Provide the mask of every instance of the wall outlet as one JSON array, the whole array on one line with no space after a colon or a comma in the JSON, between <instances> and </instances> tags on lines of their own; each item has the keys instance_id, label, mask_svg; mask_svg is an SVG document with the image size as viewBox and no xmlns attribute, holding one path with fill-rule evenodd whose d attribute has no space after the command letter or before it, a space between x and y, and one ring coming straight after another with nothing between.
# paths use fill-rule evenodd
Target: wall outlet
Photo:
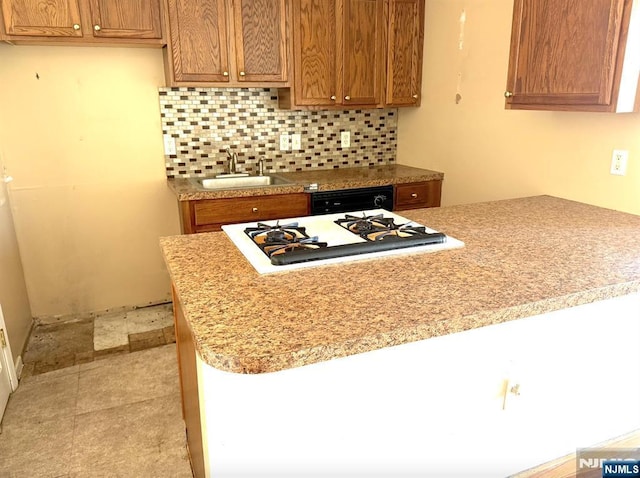
<instances>
[{"instance_id":1,"label":"wall outlet","mask_svg":"<svg viewBox=\"0 0 640 478\"><path fill-rule=\"evenodd\" d=\"M280 135L280 150L283 151L289 151L290 149L290 136L285 133Z\"/></svg>"},{"instance_id":2,"label":"wall outlet","mask_svg":"<svg viewBox=\"0 0 640 478\"><path fill-rule=\"evenodd\" d=\"M614 150L612 156L611 166L610 173L613 175L618 175L622 176L626 175L627 168L628 154L628 150Z\"/></svg>"},{"instance_id":3,"label":"wall outlet","mask_svg":"<svg viewBox=\"0 0 640 478\"><path fill-rule=\"evenodd\" d=\"M176 147L175 138L172 136L168 134L164 134L163 137L165 155L176 155Z\"/></svg>"},{"instance_id":4,"label":"wall outlet","mask_svg":"<svg viewBox=\"0 0 640 478\"><path fill-rule=\"evenodd\" d=\"M350 132L348 131L342 131L341 134L341 148L349 148L350 146Z\"/></svg>"},{"instance_id":5,"label":"wall outlet","mask_svg":"<svg viewBox=\"0 0 640 478\"><path fill-rule=\"evenodd\" d=\"M291 137L291 149L294 150L300 150L302 149L301 144L301 134L292 134Z\"/></svg>"}]
</instances>

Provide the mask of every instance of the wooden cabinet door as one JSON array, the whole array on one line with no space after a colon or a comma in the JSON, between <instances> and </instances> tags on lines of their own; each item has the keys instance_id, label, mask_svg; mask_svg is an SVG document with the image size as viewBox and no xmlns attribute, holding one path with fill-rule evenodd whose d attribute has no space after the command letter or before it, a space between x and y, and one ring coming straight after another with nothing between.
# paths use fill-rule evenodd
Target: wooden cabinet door
<instances>
[{"instance_id":1,"label":"wooden cabinet door","mask_svg":"<svg viewBox=\"0 0 640 478\"><path fill-rule=\"evenodd\" d=\"M387 76L385 104L391 106L416 106L420 104L421 94L423 45L424 41L424 18L425 0L389 0L389 23L387 49Z\"/></svg>"},{"instance_id":2,"label":"wooden cabinet door","mask_svg":"<svg viewBox=\"0 0 640 478\"><path fill-rule=\"evenodd\" d=\"M337 45L341 43L341 39L336 36L342 32L338 25L338 18L335 0L294 0L293 5L294 68L295 98L295 104L303 106L333 106L342 93L340 86L342 62L337 53Z\"/></svg>"},{"instance_id":3,"label":"wooden cabinet door","mask_svg":"<svg viewBox=\"0 0 640 478\"><path fill-rule=\"evenodd\" d=\"M135 38L158 39L162 37L160 0L89 0L91 20L94 36L109 38Z\"/></svg>"},{"instance_id":4,"label":"wooden cabinet door","mask_svg":"<svg viewBox=\"0 0 640 478\"><path fill-rule=\"evenodd\" d=\"M343 95L342 104L347 105L376 105L382 103L382 85L385 59L383 53L385 32L384 23L384 0L343 0L343 47L341 57L344 65L343 80Z\"/></svg>"},{"instance_id":5,"label":"wooden cabinet door","mask_svg":"<svg viewBox=\"0 0 640 478\"><path fill-rule=\"evenodd\" d=\"M1 0L2 10L6 35L27 36L60 37L82 37L79 5L77 0Z\"/></svg>"},{"instance_id":6,"label":"wooden cabinet door","mask_svg":"<svg viewBox=\"0 0 640 478\"><path fill-rule=\"evenodd\" d=\"M588 109L594 111L609 111L617 94L616 77L623 61L621 49L626 38L626 29L632 1L626 0L515 0L506 99L506 108L561 109ZM537 108L546 105L552 108Z\"/></svg>"},{"instance_id":7,"label":"wooden cabinet door","mask_svg":"<svg viewBox=\"0 0 640 478\"><path fill-rule=\"evenodd\" d=\"M212 82L229 82L229 76L227 22L227 13L225 0L167 0L169 19L171 58L173 69L173 76L175 81Z\"/></svg>"},{"instance_id":8,"label":"wooden cabinet door","mask_svg":"<svg viewBox=\"0 0 640 478\"><path fill-rule=\"evenodd\" d=\"M237 81L282 82L287 81L286 30L286 7L285 0L234 0L233 7L237 72Z\"/></svg>"}]
</instances>

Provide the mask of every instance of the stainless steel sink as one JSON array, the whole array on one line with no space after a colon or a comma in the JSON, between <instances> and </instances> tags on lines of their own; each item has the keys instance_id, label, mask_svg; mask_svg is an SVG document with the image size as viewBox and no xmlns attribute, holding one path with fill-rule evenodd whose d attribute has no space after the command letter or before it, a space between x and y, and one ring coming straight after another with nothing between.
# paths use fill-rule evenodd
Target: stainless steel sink
<instances>
[{"instance_id":1,"label":"stainless steel sink","mask_svg":"<svg viewBox=\"0 0 640 478\"><path fill-rule=\"evenodd\" d=\"M262 176L246 176L236 177L232 176L226 177L204 178L194 179L193 182L200 188L210 190L231 189L260 187L293 184L293 183L279 176L273 175L266 175Z\"/></svg>"}]
</instances>

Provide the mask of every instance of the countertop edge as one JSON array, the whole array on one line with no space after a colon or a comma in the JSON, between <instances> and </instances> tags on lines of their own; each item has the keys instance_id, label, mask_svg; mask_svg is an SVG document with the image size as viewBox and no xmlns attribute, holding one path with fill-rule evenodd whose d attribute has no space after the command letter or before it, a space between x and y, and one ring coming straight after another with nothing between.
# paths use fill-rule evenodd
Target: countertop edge
<instances>
[{"instance_id":1,"label":"countertop edge","mask_svg":"<svg viewBox=\"0 0 640 478\"><path fill-rule=\"evenodd\" d=\"M205 190L183 185L187 178L167 178L167 184L180 202L200 200L234 198L269 196L283 194L308 193L318 191L325 191L393 185L434 181L442 181L445 173L424 169L396 165L395 170L388 167L379 169L373 168L350 168L295 172L273 173L293 182L289 184L273 186L216 190ZM358 178L353 175L360 173L365 174L374 171L380 171L381 177L377 178L367 177ZM309 179L310 174L319 175L321 179ZM317 185L312 189L307 189L310 184ZM306 175L308 179L300 179ZM177 185L182 181L182 185Z\"/></svg>"},{"instance_id":2,"label":"countertop edge","mask_svg":"<svg viewBox=\"0 0 640 478\"><path fill-rule=\"evenodd\" d=\"M346 342L330 344L302 350L264 357L230 357L211 351L203 342L196 339L195 334L191 331L198 352L204 362L213 367L226 372L245 374L271 373L321 362L350 356L380 349L402 345L441 336L454 334L486 326L498 324L552 312L568 308L640 292L640 280L589 290L529 303L504 308L493 311L485 311L458 318L461 322L454 329L448 321L441 320L428 324L421 324L414 328L395 330L391 333L366 336Z\"/></svg>"}]
</instances>

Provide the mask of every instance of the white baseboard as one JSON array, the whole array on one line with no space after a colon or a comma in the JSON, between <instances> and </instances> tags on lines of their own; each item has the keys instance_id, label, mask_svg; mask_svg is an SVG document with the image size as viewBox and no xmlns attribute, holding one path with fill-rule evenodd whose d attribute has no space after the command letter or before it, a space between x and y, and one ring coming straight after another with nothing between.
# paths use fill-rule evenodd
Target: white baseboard
<instances>
[{"instance_id":1,"label":"white baseboard","mask_svg":"<svg viewBox=\"0 0 640 478\"><path fill-rule=\"evenodd\" d=\"M15 366L15 370L16 376L18 380L22 377L21 376L24 366L23 360L21 355L16 359Z\"/></svg>"}]
</instances>

